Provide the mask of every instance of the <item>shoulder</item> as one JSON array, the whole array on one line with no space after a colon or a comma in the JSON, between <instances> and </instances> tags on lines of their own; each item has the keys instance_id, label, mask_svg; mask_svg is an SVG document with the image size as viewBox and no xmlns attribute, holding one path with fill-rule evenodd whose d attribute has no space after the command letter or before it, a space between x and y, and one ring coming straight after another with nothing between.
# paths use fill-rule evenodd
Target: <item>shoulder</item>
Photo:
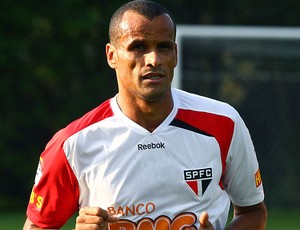
<instances>
[{"instance_id":1,"label":"shoulder","mask_svg":"<svg viewBox=\"0 0 300 230\"><path fill-rule=\"evenodd\" d=\"M110 103L111 99L109 99L104 102L97 107L87 113L80 118L74 121L68 125L65 129L69 130L69 131L73 130L73 132L79 131L95 123L105 119L112 116L113 114L113 112Z\"/></svg>"},{"instance_id":2,"label":"shoulder","mask_svg":"<svg viewBox=\"0 0 300 230\"><path fill-rule=\"evenodd\" d=\"M113 112L111 106L111 99L109 99L104 102L95 108L85 114L81 117L75 120L57 132L53 137L48 144L48 145L52 145L50 144L54 143L58 144L60 141L61 145L67 139L73 135L94 124L112 116L113 116Z\"/></svg>"},{"instance_id":3,"label":"shoulder","mask_svg":"<svg viewBox=\"0 0 300 230\"><path fill-rule=\"evenodd\" d=\"M177 105L181 109L191 110L205 113L214 114L220 116L224 116L234 121L238 120L239 119L239 115L235 108L230 105L230 104L217 100L203 96L177 89L172 89L173 97L174 95L174 100Z\"/></svg>"}]
</instances>

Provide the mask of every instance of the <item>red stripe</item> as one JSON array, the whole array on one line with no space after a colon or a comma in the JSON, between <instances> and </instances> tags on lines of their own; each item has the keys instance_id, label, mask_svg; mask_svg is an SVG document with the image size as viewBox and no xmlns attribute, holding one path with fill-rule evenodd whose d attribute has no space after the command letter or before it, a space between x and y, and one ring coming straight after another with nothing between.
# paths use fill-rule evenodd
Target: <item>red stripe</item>
<instances>
[{"instance_id":1,"label":"red stripe","mask_svg":"<svg viewBox=\"0 0 300 230\"><path fill-rule=\"evenodd\" d=\"M104 119L109 117L113 115L113 112L110 106L110 100L108 100L104 102L99 106L89 112L82 117L74 121L66 127L67 136L70 136L91 125Z\"/></svg>"},{"instance_id":2,"label":"red stripe","mask_svg":"<svg viewBox=\"0 0 300 230\"><path fill-rule=\"evenodd\" d=\"M220 146L222 163L222 177L223 177L226 167L226 160L231 142L233 134L234 128L234 124L233 120L228 117L220 115L204 112L195 111L191 110L179 109L177 114L175 118L183 121L197 128L206 132L215 137ZM219 185L222 189L224 188L222 183L222 179L221 177Z\"/></svg>"},{"instance_id":3,"label":"red stripe","mask_svg":"<svg viewBox=\"0 0 300 230\"><path fill-rule=\"evenodd\" d=\"M199 195L198 193L199 189L198 191L198 185L197 181L186 181L186 182L195 193L198 197Z\"/></svg>"},{"instance_id":4,"label":"red stripe","mask_svg":"<svg viewBox=\"0 0 300 230\"><path fill-rule=\"evenodd\" d=\"M63 129L57 132L47 145L45 150L41 155L43 159L44 167L42 176L39 183L34 187L33 192L37 196L44 200L40 203L32 198L28 205L27 214L33 223L44 228L60 228L67 220L70 216L78 210L79 188L77 179L71 167L70 166L63 149L64 142L72 135L89 126L113 115L109 99L99 106L73 122ZM36 208L40 206L40 210Z\"/></svg>"}]
</instances>

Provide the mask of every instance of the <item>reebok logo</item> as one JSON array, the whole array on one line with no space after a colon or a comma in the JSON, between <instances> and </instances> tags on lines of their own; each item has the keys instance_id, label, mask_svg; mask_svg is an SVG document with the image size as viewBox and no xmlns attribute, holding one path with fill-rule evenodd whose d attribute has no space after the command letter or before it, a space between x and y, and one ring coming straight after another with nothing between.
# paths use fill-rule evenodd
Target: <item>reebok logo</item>
<instances>
[{"instance_id":1,"label":"reebok logo","mask_svg":"<svg viewBox=\"0 0 300 230\"><path fill-rule=\"evenodd\" d=\"M138 150L142 150L155 149L160 149L165 148L165 143L161 142L157 143L153 143L145 144L138 144L137 146Z\"/></svg>"}]
</instances>

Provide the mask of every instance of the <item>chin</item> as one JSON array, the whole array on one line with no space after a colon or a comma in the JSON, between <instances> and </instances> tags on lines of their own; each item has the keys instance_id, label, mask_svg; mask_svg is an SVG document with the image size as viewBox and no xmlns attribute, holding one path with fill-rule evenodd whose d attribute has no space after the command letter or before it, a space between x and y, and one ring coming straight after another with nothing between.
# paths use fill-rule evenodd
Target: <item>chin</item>
<instances>
[{"instance_id":1,"label":"chin","mask_svg":"<svg viewBox=\"0 0 300 230\"><path fill-rule=\"evenodd\" d=\"M143 95L143 100L149 103L155 103L160 102L165 99L166 99L167 96L170 95L168 90L162 90L164 91L159 90L161 91L153 90L155 91L148 92L148 93Z\"/></svg>"}]
</instances>

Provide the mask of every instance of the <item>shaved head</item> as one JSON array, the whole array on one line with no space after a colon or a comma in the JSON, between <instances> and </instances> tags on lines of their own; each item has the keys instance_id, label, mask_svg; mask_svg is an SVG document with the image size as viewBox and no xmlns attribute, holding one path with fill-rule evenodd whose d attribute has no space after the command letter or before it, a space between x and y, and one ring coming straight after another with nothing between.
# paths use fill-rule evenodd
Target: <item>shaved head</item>
<instances>
[{"instance_id":1,"label":"shaved head","mask_svg":"<svg viewBox=\"0 0 300 230\"><path fill-rule=\"evenodd\" d=\"M110 22L109 27L109 38L111 43L114 44L119 36L121 35L120 32L120 28L119 30L120 23L125 12L130 11L137 13L150 20L154 18L163 14L167 14L170 18L171 19L174 26L174 34L176 34L176 25L171 15L170 14L164 7L157 3L151 1L145 0L134 0L136 1L131 1L121 6L113 15Z\"/></svg>"}]
</instances>

